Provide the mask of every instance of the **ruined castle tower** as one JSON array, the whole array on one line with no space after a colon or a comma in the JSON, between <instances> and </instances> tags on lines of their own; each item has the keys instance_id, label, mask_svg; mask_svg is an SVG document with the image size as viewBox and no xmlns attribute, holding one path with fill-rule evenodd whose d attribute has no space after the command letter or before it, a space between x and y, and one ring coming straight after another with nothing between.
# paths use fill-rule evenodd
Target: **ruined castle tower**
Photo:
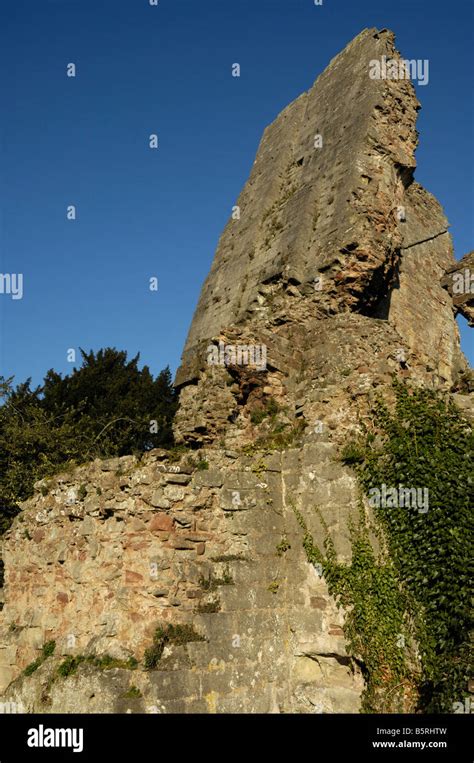
<instances>
[{"instance_id":1,"label":"ruined castle tower","mask_svg":"<svg viewBox=\"0 0 474 763\"><path fill-rule=\"evenodd\" d=\"M304 556L295 510L303 515L318 542L325 537L311 510L318 505L341 559L350 557L349 518L358 510L359 490L353 473L336 458L340 445L360 429L376 391L389 385L394 374L431 388L456 389L468 366L460 350L455 316L458 309L472 319L472 302L455 298L450 277L457 269L446 219L438 202L414 180L418 101L409 79L371 79L371 60L399 59L391 31L368 29L356 37L329 65L310 90L291 103L265 131L248 181L222 236L194 317L175 382L181 393L174 436L191 450L175 461L164 451L97 462L41 482L4 540L5 583L0 642L0 677L5 698L38 712L358 712L363 682L361 670L347 653L341 615L322 578ZM142 659L158 623L185 623L202 638L166 648L156 671L131 670L127 659ZM67 678L57 679L54 660L69 656L108 655L117 660L115 670L103 671L85 658ZM46 642L55 640L57 651L29 676L19 675ZM466 409L472 409L471 395L460 395Z\"/></svg>"},{"instance_id":2,"label":"ruined castle tower","mask_svg":"<svg viewBox=\"0 0 474 763\"><path fill-rule=\"evenodd\" d=\"M309 90L289 105L265 131L249 179L237 202L241 219L231 219L224 230L210 272L203 287L175 381L183 388L176 434L186 441L212 438L210 416L196 416L196 400L211 392L207 382L194 388L206 364L208 343L226 329L235 329L268 344L268 368L288 374L293 381L303 366L311 366L312 356L324 335L342 320L346 337L355 325L367 332L384 328L412 371L427 383L450 386L465 363L460 353L452 303L439 282L443 274L455 265L447 220L437 200L414 181L417 113L420 107L410 79L371 79L371 60L399 59L392 32L372 29L363 31L329 65ZM380 359L374 358L374 343L365 362L374 372ZM193 416L186 404L190 400Z\"/></svg>"}]
</instances>

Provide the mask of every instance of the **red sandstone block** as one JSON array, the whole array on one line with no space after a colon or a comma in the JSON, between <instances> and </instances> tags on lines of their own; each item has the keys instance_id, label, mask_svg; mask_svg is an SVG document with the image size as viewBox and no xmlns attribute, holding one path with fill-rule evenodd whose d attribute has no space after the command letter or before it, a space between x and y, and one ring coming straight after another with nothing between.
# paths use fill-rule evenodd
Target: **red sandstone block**
<instances>
[{"instance_id":1,"label":"red sandstone block","mask_svg":"<svg viewBox=\"0 0 474 763\"><path fill-rule=\"evenodd\" d=\"M173 529L174 523L173 519L167 514L163 513L160 513L155 515L152 519L149 524L149 531L170 531Z\"/></svg>"}]
</instances>

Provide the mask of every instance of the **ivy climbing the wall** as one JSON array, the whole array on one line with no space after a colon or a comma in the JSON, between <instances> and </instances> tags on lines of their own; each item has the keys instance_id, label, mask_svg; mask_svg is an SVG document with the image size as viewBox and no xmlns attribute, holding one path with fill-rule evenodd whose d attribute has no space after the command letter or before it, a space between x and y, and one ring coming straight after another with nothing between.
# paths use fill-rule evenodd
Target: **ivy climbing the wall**
<instances>
[{"instance_id":1,"label":"ivy climbing the wall","mask_svg":"<svg viewBox=\"0 0 474 763\"><path fill-rule=\"evenodd\" d=\"M359 522L349 527L352 544L352 557L350 565L338 560L334 544L320 513L319 518L326 530L326 538L323 552L317 547L302 515L295 511L298 522L304 531L303 544L307 558L323 575L327 583L329 592L345 611L344 630L348 651L362 667L365 681L365 688L362 698L362 711L370 713L393 712L406 712L410 710L416 690L419 668L413 634L413 624L409 615L411 608L408 595L403 589L395 567L387 552L383 537L374 525L370 523L361 505Z\"/></svg>"},{"instance_id":2,"label":"ivy climbing the wall","mask_svg":"<svg viewBox=\"0 0 474 763\"><path fill-rule=\"evenodd\" d=\"M377 712L387 709L387 695L399 684L407 695L408 684L416 685L416 709L420 712L449 712L468 695L468 681L473 675L472 649L473 497L473 430L449 398L425 389L413 389L395 380L391 405L380 399L374 407L373 416L361 441L349 443L343 453L342 460L356 469L362 489L370 499L374 521L382 531L388 554L375 555L365 518L352 533L353 562L348 566L338 562L328 535L324 554L316 549L306 528L305 547L309 560L322 565L330 590L347 609L346 632L353 654L361 656L366 674L365 711ZM401 499L402 491L424 497L421 503ZM412 646L411 634L412 624L418 652ZM403 647L397 652L393 646L394 640Z\"/></svg>"}]
</instances>

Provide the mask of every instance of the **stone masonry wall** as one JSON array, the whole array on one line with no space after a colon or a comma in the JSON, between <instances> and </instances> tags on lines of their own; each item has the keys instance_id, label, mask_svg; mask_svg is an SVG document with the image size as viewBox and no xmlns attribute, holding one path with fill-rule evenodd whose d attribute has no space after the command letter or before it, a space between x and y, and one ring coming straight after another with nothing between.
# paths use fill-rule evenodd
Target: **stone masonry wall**
<instances>
[{"instance_id":1,"label":"stone masonry wall","mask_svg":"<svg viewBox=\"0 0 474 763\"><path fill-rule=\"evenodd\" d=\"M7 537L4 550L7 574L0 659L3 690L38 654L45 641L56 640L56 654L30 677L19 676L6 690L5 697L35 712L174 712L358 712L362 682L360 670L346 655L341 616L321 577L305 560L293 507L304 511L320 539L322 532L308 508L320 504L342 555L348 555L347 518L358 502L354 477L335 460L336 448L318 434L302 448L258 458L220 450L199 452L210 468L197 470L188 455L173 464L165 459L165 452L153 451L138 462L132 456L94 464L40 483ZM142 658L157 623L191 623L207 640L169 649L156 672L117 670L99 672L84 664L75 675L47 686L54 667L64 655L91 654ZM207 592L203 580L232 580ZM125 697L131 684L141 689L141 700ZM279 556L277 549L283 538L291 547ZM218 601L218 611L206 612L206 604Z\"/></svg>"}]
</instances>

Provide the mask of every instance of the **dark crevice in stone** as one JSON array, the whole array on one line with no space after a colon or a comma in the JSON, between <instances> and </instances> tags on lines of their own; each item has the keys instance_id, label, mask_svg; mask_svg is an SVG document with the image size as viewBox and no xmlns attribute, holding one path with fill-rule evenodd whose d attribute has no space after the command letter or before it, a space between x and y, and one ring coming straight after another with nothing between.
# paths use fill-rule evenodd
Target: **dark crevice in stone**
<instances>
[{"instance_id":1,"label":"dark crevice in stone","mask_svg":"<svg viewBox=\"0 0 474 763\"><path fill-rule=\"evenodd\" d=\"M355 250L356 250L359 245L358 242L352 242L338 250L343 254L348 254Z\"/></svg>"},{"instance_id":2,"label":"dark crevice in stone","mask_svg":"<svg viewBox=\"0 0 474 763\"><path fill-rule=\"evenodd\" d=\"M413 167L404 165L400 163L395 163L395 168L397 173L400 178L405 189L406 190L411 186L414 181L414 174L415 168Z\"/></svg>"},{"instance_id":3,"label":"dark crevice in stone","mask_svg":"<svg viewBox=\"0 0 474 763\"><path fill-rule=\"evenodd\" d=\"M447 229L446 229L432 236L422 240L401 247L402 250L406 250L422 244L433 240L449 232L448 231Z\"/></svg>"},{"instance_id":4,"label":"dark crevice in stone","mask_svg":"<svg viewBox=\"0 0 474 763\"><path fill-rule=\"evenodd\" d=\"M320 658L330 658L335 660L341 665L346 667L350 667L353 663L353 659L352 657L339 654L332 652L325 653L320 653L316 654L306 653L305 656L310 659L318 662Z\"/></svg>"},{"instance_id":5,"label":"dark crevice in stone","mask_svg":"<svg viewBox=\"0 0 474 763\"><path fill-rule=\"evenodd\" d=\"M277 283L282 279L282 273L280 272L272 275L267 278L266 278L261 281L261 285L268 285L272 284Z\"/></svg>"},{"instance_id":6,"label":"dark crevice in stone","mask_svg":"<svg viewBox=\"0 0 474 763\"><path fill-rule=\"evenodd\" d=\"M401 258L401 250L396 248L391 257L391 262L388 271L385 263L373 271L372 277L361 298L357 312L367 317L384 320L388 320L392 291L400 288L400 281L399 277Z\"/></svg>"},{"instance_id":7,"label":"dark crevice in stone","mask_svg":"<svg viewBox=\"0 0 474 763\"><path fill-rule=\"evenodd\" d=\"M104 508L102 515L101 514L101 519L107 520L113 517L114 515L114 510L110 508L106 508L105 510Z\"/></svg>"}]
</instances>

